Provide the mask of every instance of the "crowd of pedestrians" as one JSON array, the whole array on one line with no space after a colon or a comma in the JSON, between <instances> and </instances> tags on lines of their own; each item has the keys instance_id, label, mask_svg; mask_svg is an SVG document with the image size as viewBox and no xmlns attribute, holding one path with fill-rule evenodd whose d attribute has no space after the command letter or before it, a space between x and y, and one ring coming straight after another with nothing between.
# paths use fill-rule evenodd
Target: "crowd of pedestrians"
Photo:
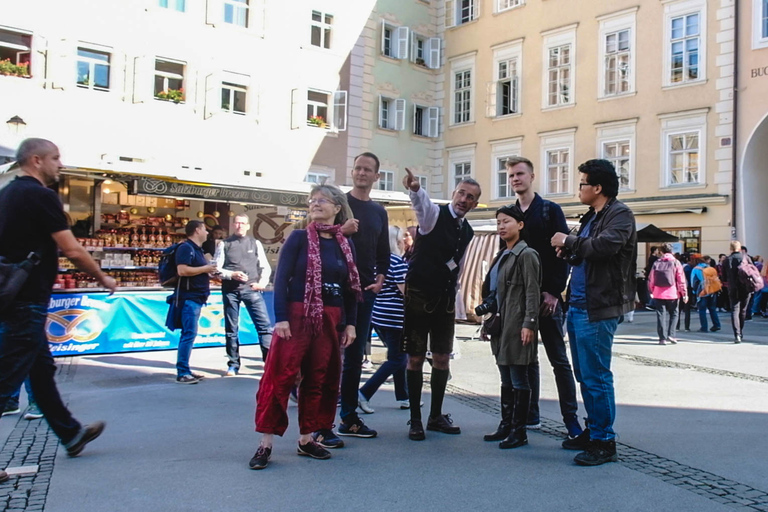
<instances>
[{"instance_id":1,"label":"crowd of pedestrians","mask_svg":"<svg viewBox=\"0 0 768 512\"><path fill-rule=\"evenodd\" d=\"M474 231L465 216L479 205L481 186L471 178L459 180L448 204L436 205L408 168L403 182L419 224L405 229L390 224L385 208L371 199L371 191L380 177L378 156L365 152L354 159L351 190L346 194L333 185L314 185L308 197L308 221L292 231L281 250L274 278L274 328L262 294L273 274L262 244L251 236L247 215L234 216L232 237L217 229L210 238L204 223L192 220L185 226L186 240L175 248L172 262L178 279L168 302L168 327L181 330L177 354L176 383L197 384L205 377L191 370L190 358L202 309L210 294L211 275L222 280L228 376L237 376L241 366L238 328L241 303L254 323L265 366L256 396L255 429L262 436L249 468L265 469L271 461L274 435L283 436L288 426L287 408L290 395L298 402L298 455L324 460L345 444L342 437L374 438L378 432L365 424L358 413L374 414L370 401L387 378L393 378L396 404L409 412L408 439L425 441L427 430L457 436L462 430L443 408L453 350L458 279ZM586 467L617 461L614 424L616 409L611 358L614 335L620 322L635 310L637 235L634 213L618 199L619 183L613 164L606 160L589 160L580 165L579 199L587 210L571 233L560 206L534 193L535 170L531 160L515 156L506 162L510 190L515 191L516 201L495 211L500 246L484 279L478 315L486 315L483 329L500 375L501 418L497 429L483 438L507 450L528 444L527 430L540 428L538 344L542 343L554 374L563 424L568 435L562 448L579 451L573 461ZM40 260L22 292L0 314L0 411L16 413L21 385L26 382L29 419L44 417L72 457L102 433L104 422L81 426L62 402L53 377L55 370L43 327L60 251L112 293L116 282L104 274L71 234L58 196L47 187L59 179L59 149L49 141L28 138L19 148L21 175L0 193L0 256L18 262L35 252ZM677 258L670 243L653 248L645 273L649 307L656 310L659 345L676 344L680 322L689 331L691 310L698 310L702 332L721 330L718 308L730 310L735 344L743 340L744 322L752 315L764 315L768 294L762 257L751 258L737 240L717 260L696 253ZM386 362L362 385L363 359L373 329L387 349ZM426 353L431 353L430 402L426 423L421 416ZM587 414L584 429L578 421L577 382ZM0 470L0 483L9 476Z\"/></svg>"}]
</instances>

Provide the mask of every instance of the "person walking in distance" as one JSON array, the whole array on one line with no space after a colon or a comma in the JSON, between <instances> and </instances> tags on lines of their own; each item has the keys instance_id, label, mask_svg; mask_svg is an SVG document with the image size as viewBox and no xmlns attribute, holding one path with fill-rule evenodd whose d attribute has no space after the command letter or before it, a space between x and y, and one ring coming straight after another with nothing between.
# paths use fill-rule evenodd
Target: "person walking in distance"
<instances>
[{"instance_id":1,"label":"person walking in distance","mask_svg":"<svg viewBox=\"0 0 768 512\"><path fill-rule=\"evenodd\" d=\"M272 337L271 323L262 293L269 283L271 271L262 243L249 235L250 226L248 216L244 214L239 214L234 217L234 234L220 243L216 252L216 265L220 270L222 281L222 295L224 311L226 340L226 353L228 360L227 376L237 375L241 366L239 350L239 325L240 303L244 304L257 331L263 360L266 361Z\"/></svg>"},{"instance_id":2,"label":"person walking in distance","mask_svg":"<svg viewBox=\"0 0 768 512\"><path fill-rule=\"evenodd\" d=\"M709 256L692 258L695 265L691 273L691 286L697 298L697 307L700 319L700 332L707 332L707 312L708 310L712 321L711 333L721 330L721 326L717 310L717 294L722 288L716 269L711 264L713 259Z\"/></svg>"},{"instance_id":3,"label":"person walking in distance","mask_svg":"<svg viewBox=\"0 0 768 512\"><path fill-rule=\"evenodd\" d=\"M59 251L80 269L93 277L112 294L117 288L115 280L105 274L72 234L58 194L48 187L58 182L61 165L59 148L53 143L45 139L31 138L23 141L18 148L16 160L21 170L20 174L0 192L0 255L10 263L21 263L32 253L36 253L40 263L31 269L22 289L0 313L0 411L4 411L8 401L28 376L32 391L42 414L70 457L78 456L88 443L96 439L103 431L106 423L99 421L83 427L73 416L62 400L55 382L56 367L51 354L46 333L47 310L53 286L58 270L58 257ZM9 476L4 470L0 470L0 482L8 480Z\"/></svg>"},{"instance_id":4,"label":"person walking in distance","mask_svg":"<svg viewBox=\"0 0 768 512\"><path fill-rule=\"evenodd\" d=\"M569 259L572 269L567 295L570 306L567 316L567 326L576 380L581 384L582 396L587 413L586 429L578 438L565 440L562 444L565 449L584 450L573 459L578 465L593 466L617 461L614 425L616 410L611 362L613 338L620 318L634 307L637 248L637 238L635 218L631 210L618 199L619 181L613 164L606 160L588 160L580 166L579 200L590 208L582 218L577 234L556 233L550 243L558 249L558 255Z\"/></svg>"},{"instance_id":5,"label":"person walking in distance","mask_svg":"<svg viewBox=\"0 0 768 512\"><path fill-rule=\"evenodd\" d=\"M722 260L722 271L724 280L727 280L729 299L731 307L731 313L732 325L734 336L734 343L741 343L743 340L743 330L746 319L748 305L752 294L739 277L739 268L745 258L749 258L742 251L742 247L739 241L734 240L730 244L731 254Z\"/></svg>"},{"instance_id":6,"label":"person walking in distance","mask_svg":"<svg viewBox=\"0 0 768 512\"><path fill-rule=\"evenodd\" d=\"M210 264L203 254L202 245L207 237L207 230L204 223L200 221L192 220L184 227L188 239L179 245L174 256L179 280L175 293L168 300L173 302L176 310L180 316L181 333L177 351L177 375L176 382L182 384L196 384L205 377L201 374L192 372L189 364L192 350L198 331L198 324L202 309L210 294L210 285L209 274L216 272L216 264Z\"/></svg>"},{"instance_id":7,"label":"person walking in distance","mask_svg":"<svg viewBox=\"0 0 768 512\"><path fill-rule=\"evenodd\" d=\"M449 204L439 206L433 203L408 167L402 183L408 191L419 225L418 232L406 279L405 312L403 350L408 354L407 381L410 403L409 439L425 440L420 406L423 383L423 366L429 342L433 360L431 379L431 408L426 430L460 435L461 429L454 424L449 414L443 414L442 406L449 376L450 355L453 350L456 290L461 261L474 233L464 216L477 206L481 193L481 186L472 178L465 178L457 184Z\"/></svg>"},{"instance_id":8,"label":"person walking in distance","mask_svg":"<svg viewBox=\"0 0 768 512\"><path fill-rule=\"evenodd\" d=\"M659 247L662 255L653 265L648 281L650 294L655 301L657 317L657 331L659 339L659 345L664 345L668 342L677 344L676 332L679 312L679 301L688 302L687 284L682 266L678 260L673 256L671 244L665 243Z\"/></svg>"},{"instance_id":9,"label":"person walking in distance","mask_svg":"<svg viewBox=\"0 0 768 512\"><path fill-rule=\"evenodd\" d=\"M568 263L558 257L550 242L555 233L569 233L564 214L558 204L541 198L532 188L535 177L532 161L522 157L510 157L506 163L509 184L517 198L515 205L523 210L527 244L539 254L543 277L541 284L542 297L538 325L540 336L555 376L561 414L569 436L575 438L583 432L577 417L578 407L575 382L564 339L563 310L561 298L568 276ZM531 392L531 400L527 422L528 428L538 428L540 424L539 404L540 372L538 356L529 365L528 374Z\"/></svg>"}]
</instances>

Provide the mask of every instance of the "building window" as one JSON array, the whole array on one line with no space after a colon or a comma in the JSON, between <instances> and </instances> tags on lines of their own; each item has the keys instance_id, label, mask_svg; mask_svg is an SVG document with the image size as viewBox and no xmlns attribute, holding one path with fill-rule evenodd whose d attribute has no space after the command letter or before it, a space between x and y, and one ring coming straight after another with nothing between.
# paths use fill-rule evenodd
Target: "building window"
<instances>
[{"instance_id":1,"label":"building window","mask_svg":"<svg viewBox=\"0 0 768 512\"><path fill-rule=\"evenodd\" d=\"M246 28L248 27L248 20L249 0L224 0L224 22Z\"/></svg>"},{"instance_id":2,"label":"building window","mask_svg":"<svg viewBox=\"0 0 768 512\"><path fill-rule=\"evenodd\" d=\"M506 165L506 161L510 157L506 156L496 158L496 169L497 197L499 199L511 197L513 194L510 189L508 175Z\"/></svg>"},{"instance_id":3,"label":"building window","mask_svg":"<svg viewBox=\"0 0 768 512\"><path fill-rule=\"evenodd\" d=\"M699 183L700 179L699 158L699 132L689 132L687 133L673 134L669 135L669 149L670 185Z\"/></svg>"},{"instance_id":4,"label":"building window","mask_svg":"<svg viewBox=\"0 0 768 512\"><path fill-rule=\"evenodd\" d=\"M80 87L95 90L108 91L110 84L110 53L98 51L82 48L77 48L77 85Z\"/></svg>"},{"instance_id":5,"label":"building window","mask_svg":"<svg viewBox=\"0 0 768 512\"><path fill-rule=\"evenodd\" d=\"M413 131L414 135L433 138L438 137L439 119L439 107L425 107L414 104Z\"/></svg>"},{"instance_id":6,"label":"building window","mask_svg":"<svg viewBox=\"0 0 768 512\"><path fill-rule=\"evenodd\" d=\"M177 103L184 101L184 70L185 66L184 63L155 59L154 92L154 97L162 100L173 101Z\"/></svg>"},{"instance_id":7,"label":"building window","mask_svg":"<svg viewBox=\"0 0 768 512\"><path fill-rule=\"evenodd\" d=\"M415 177L418 179L419 184L422 189L427 190L428 182L427 176L424 176L420 175Z\"/></svg>"},{"instance_id":8,"label":"building window","mask_svg":"<svg viewBox=\"0 0 768 512\"><path fill-rule=\"evenodd\" d=\"M761 38L768 38L768 0L762 0L761 3L760 15L761 27Z\"/></svg>"},{"instance_id":9,"label":"building window","mask_svg":"<svg viewBox=\"0 0 768 512\"><path fill-rule=\"evenodd\" d=\"M429 39L414 32L411 32L411 50L410 57L412 61L421 66L428 67L429 52L427 47Z\"/></svg>"},{"instance_id":10,"label":"building window","mask_svg":"<svg viewBox=\"0 0 768 512\"><path fill-rule=\"evenodd\" d=\"M186 8L186 0L159 0L159 7L164 8L171 9L180 12L185 12Z\"/></svg>"},{"instance_id":11,"label":"building window","mask_svg":"<svg viewBox=\"0 0 768 512\"><path fill-rule=\"evenodd\" d=\"M602 158L611 162L614 166L619 179L620 189L625 190L630 188L630 152L631 144L629 140L622 140L620 141L604 142L602 146Z\"/></svg>"},{"instance_id":12,"label":"building window","mask_svg":"<svg viewBox=\"0 0 768 512\"><path fill-rule=\"evenodd\" d=\"M479 0L455 0L456 8L456 25L464 24L477 19L478 15L477 9Z\"/></svg>"},{"instance_id":13,"label":"building window","mask_svg":"<svg viewBox=\"0 0 768 512\"><path fill-rule=\"evenodd\" d=\"M550 150L546 151L547 173L546 194L559 194L568 193L570 189L570 153L569 149L560 149Z\"/></svg>"},{"instance_id":14,"label":"building window","mask_svg":"<svg viewBox=\"0 0 768 512\"><path fill-rule=\"evenodd\" d=\"M500 12L524 5L524 0L496 0L497 12Z\"/></svg>"},{"instance_id":15,"label":"building window","mask_svg":"<svg viewBox=\"0 0 768 512\"><path fill-rule=\"evenodd\" d=\"M518 80L517 59L510 59L498 63L498 78L496 94L497 98L496 105L496 116L502 116L519 113L519 93Z\"/></svg>"},{"instance_id":16,"label":"building window","mask_svg":"<svg viewBox=\"0 0 768 512\"><path fill-rule=\"evenodd\" d=\"M8 75L19 76L30 76L29 68L31 61L31 54L32 36L27 34L6 30L0 29L0 61L9 61L2 66Z\"/></svg>"},{"instance_id":17,"label":"building window","mask_svg":"<svg viewBox=\"0 0 768 512\"><path fill-rule=\"evenodd\" d=\"M604 96L610 96L625 93L631 91L630 82L630 30L627 29L607 34L605 37L605 83Z\"/></svg>"},{"instance_id":18,"label":"building window","mask_svg":"<svg viewBox=\"0 0 768 512\"><path fill-rule=\"evenodd\" d=\"M386 21L382 21L382 30L381 51L382 55L392 58L399 59L408 59L409 47L409 27L396 27L387 23Z\"/></svg>"},{"instance_id":19,"label":"building window","mask_svg":"<svg viewBox=\"0 0 768 512\"><path fill-rule=\"evenodd\" d=\"M246 107L247 87L229 82L223 82L221 88L221 111L242 115L246 114Z\"/></svg>"},{"instance_id":20,"label":"building window","mask_svg":"<svg viewBox=\"0 0 768 512\"><path fill-rule=\"evenodd\" d=\"M469 122L471 118L471 70L465 70L454 73L454 124Z\"/></svg>"},{"instance_id":21,"label":"building window","mask_svg":"<svg viewBox=\"0 0 768 512\"><path fill-rule=\"evenodd\" d=\"M311 36L311 45L321 48L330 49L331 47L331 36L333 20L333 16L328 14L317 11L312 11Z\"/></svg>"},{"instance_id":22,"label":"building window","mask_svg":"<svg viewBox=\"0 0 768 512\"><path fill-rule=\"evenodd\" d=\"M379 190L390 191L394 191L394 172L392 171L382 170L378 173L380 174L379 183Z\"/></svg>"},{"instance_id":23,"label":"building window","mask_svg":"<svg viewBox=\"0 0 768 512\"><path fill-rule=\"evenodd\" d=\"M329 122L328 114L329 110L330 95L324 92L309 90L307 97L307 125L324 128L328 126Z\"/></svg>"},{"instance_id":24,"label":"building window","mask_svg":"<svg viewBox=\"0 0 768 512\"><path fill-rule=\"evenodd\" d=\"M700 78L699 67L700 25L700 13L694 13L688 15L677 17L671 19L671 47L670 82L674 84L697 80Z\"/></svg>"},{"instance_id":25,"label":"building window","mask_svg":"<svg viewBox=\"0 0 768 512\"><path fill-rule=\"evenodd\" d=\"M392 130L403 130L405 127L405 119L406 99L396 99L380 96L379 99L379 127L383 129Z\"/></svg>"},{"instance_id":26,"label":"building window","mask_svg":"<svg viewBox=\"0 0 768 512\"><path fill-rule=\"evenodd\" d=\"M329 179L329 175L321 173L312 172L308 172L306 176L304 181L309 183L320 184L324 184Z\"/></svg>"},{"instance_id":27,"label":"building window","mask_svg":"<svg viewBox=\"0 0 768 512\"><path fill-rule=\"evenodd\" d=\"M547 106L553 106L566 105L572 103L571 90L571 44L549 48L548 67L548 95Z\"/></svg>"},{"instance_id":28,"label":"building window","mask_svg":"<svg viewBox=\"0 0 768 512\"><path fill-rule=\"evenodd\" d=\"M454 187L458 186L458 185L463 179L471 177L471 162L459 162L454 164L453 168L454 180Z\"/></svg>"}]
</instances>

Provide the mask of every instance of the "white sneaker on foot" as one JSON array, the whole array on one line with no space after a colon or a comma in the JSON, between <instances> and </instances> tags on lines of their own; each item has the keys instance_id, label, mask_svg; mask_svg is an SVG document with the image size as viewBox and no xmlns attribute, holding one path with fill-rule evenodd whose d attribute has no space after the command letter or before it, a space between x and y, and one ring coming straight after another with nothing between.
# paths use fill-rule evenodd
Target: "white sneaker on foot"
<instances>
[{"instance_id":1,"label":"white sneaker on foot","mask_svg":"<svg viewBox=\"0 0 768 512\"><path fill-rule=\"evenodd\" d=\"M370 406L368 398L367 400L364 395L359 391L358 394L358 405L361 410L366 414L372 414L376 411Z\"/></svg>"}]
</instances>

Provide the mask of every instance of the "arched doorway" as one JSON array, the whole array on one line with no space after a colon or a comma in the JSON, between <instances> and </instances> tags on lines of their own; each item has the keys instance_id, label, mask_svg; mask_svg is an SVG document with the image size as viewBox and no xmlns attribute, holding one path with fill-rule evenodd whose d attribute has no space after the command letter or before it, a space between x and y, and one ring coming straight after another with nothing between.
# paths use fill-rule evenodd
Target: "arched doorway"
<instances>
[{"instance_id":1,"label":"arched doorway","mask_svg":"<svg viewBox=\"0 0 768 512\"><path fill-rule=\"evenodd\" d=\"M768 218L768 115L765 116L755 129L745 147L742 161L738 194L739 207L738 235L739 240L748 247L750 254L768 256L768 228L765 223Z\"/></svg>"}]
</instances>

